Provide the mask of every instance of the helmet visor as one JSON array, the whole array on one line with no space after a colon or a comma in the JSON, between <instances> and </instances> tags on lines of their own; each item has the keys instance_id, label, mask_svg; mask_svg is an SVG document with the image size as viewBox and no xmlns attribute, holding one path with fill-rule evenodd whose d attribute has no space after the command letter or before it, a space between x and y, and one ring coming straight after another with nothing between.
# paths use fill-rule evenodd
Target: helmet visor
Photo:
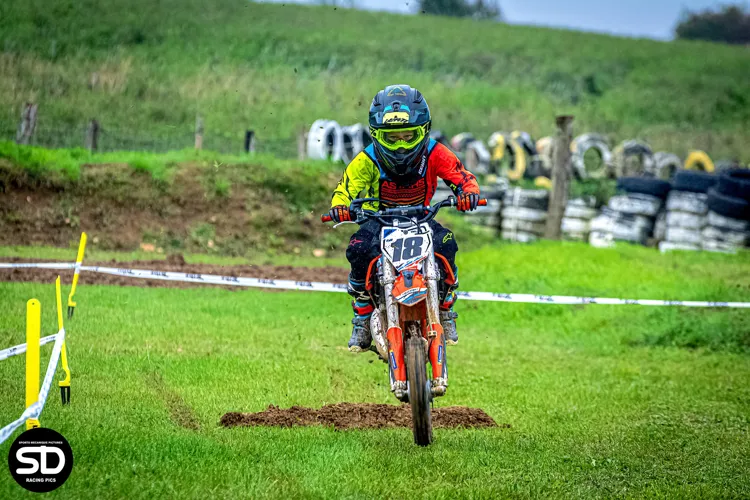
<instances>
[{"instance_id":1,"label":"helmet visor","mask_svg":"<svg viewBox=\"0 0 750 500\"><path fill-rule=\"evenodd\" d=\"M372 131L373 138L381 145L389 150L396 151L402 148L408 150L412 149L421 143L426 134L426 125L395 129L376 129Z\"/></svg>"}]
</instances>

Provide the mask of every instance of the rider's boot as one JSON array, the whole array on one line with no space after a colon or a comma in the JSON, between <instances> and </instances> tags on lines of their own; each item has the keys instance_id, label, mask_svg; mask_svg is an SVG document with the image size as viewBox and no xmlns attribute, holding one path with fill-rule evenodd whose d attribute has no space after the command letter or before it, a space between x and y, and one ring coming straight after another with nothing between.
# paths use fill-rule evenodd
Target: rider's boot
<instances>
[{"instance_id":1,"label":"rider's boot","mask_svg":"<svg viewBox=\"0 0 750 500\"><path fill-rule=\"evenodd\" d=\"M453 305L456 299L456 295L454 290L450 290L440 307L440 319L447 345L456 345L458 342L458 338L455 319L458 317L458 313L453 311Z\"/></svg>"},{"instance_id":2,"label":"rider's boot","mask_svg":"<svg viewBox=\"0 0 750 500\"><path fill-rule=\"evenodd\" d=\"M348 347L351 352L360 352L369 350L372 343L372 338L370 328L370 318L374 308L370 298L364 289L360 289L357 283L350 280L348 291L356 299L351 303L355 314L352 320L353 328L352 333L348 343Z\"/></svg>"}]
</instances>

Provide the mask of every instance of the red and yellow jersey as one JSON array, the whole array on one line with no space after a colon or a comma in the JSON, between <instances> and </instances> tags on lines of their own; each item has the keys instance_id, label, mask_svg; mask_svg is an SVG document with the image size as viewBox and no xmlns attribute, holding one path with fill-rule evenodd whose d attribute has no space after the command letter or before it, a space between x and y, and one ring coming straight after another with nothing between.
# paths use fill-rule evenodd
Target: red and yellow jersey
<instances>
[{"instance_id":1,"label":"red and yellow jersey","mask_svg":"<svg viewBox=\"0 0 750 500\"><path fill-rule=\"evenodd\" d=\"M466 193L479 194L479 187L474 175L467 170L453 152L445 146L431 139L419 170L405 180L391 177L387 171L379 167L372 144L361 152L350 162L333 194L331 206L345 205L349 206L353 199L360 197L381 198L385 207L408 205L429 205L437 187L438 178L443 179L455 194ZM380 209L375 203L367 203L362 207L369 210Z\"/></svg>"}]
</instances>

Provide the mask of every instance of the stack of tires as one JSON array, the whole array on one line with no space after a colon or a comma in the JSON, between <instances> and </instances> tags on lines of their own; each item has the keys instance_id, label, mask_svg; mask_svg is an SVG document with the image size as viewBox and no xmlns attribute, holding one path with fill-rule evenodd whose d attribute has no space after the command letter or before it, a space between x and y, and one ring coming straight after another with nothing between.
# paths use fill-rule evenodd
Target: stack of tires
<instances>
[{"instance_id":1,"label":"stack of tires","mask_svg":"<svg viewBox=\"0 0 750 500\"><path fill-rule=\"evenodd\" d=\"M501 216L501 235L502 239L524 243L535 241L544 234L549 202L549 192L545 190L530 190L518 188L514 188L504 192Z\"/></svg>"},{"instance_id":2,"label":"stack of tires","mask_svg":"<svg viewBox=\"0 0 750 500\"><path fill-rule=\"evenodd\" d=\"M707 201L707 193L714 185L717 179L715 175L695 171L681 170L674 174L672 185L672 189L667 197L666 210L657 222L657 227L654 232L656 240L660 240L659 249L663 252L673 250L700 250L702 245L702 232L707 221L708 206Z\"/></svg>"},{"instance_id":3,"label":"stack of tires","mask_svg":"<svg viewBox=\"0 0 750 500\"><path fill-rule=\"evenodd\" d=\"M707 223L702 232L702 249L710 251L734 253L740 248L748 244L748 231L750 227L750 170L744 169L729 169L722 172L719 176L716 185L707 191L707 202L708 210Z\"/></svg>"},{"instance_id":4,"label":"stack of tires","mask_svg":"<svg viewBox=\"0 0 750 500\"><path fill-rule=\"evenodd\" d=\"M587 241L589 237L591 220L596 217L598 212L595 207L596 200L592 197L569 200L566 207L562 221L561 228L562 233L565 238L570 240Z\"/></svg>"},{"instance_id":5,"label":"stack of tires","mask_svg":"<svg viewBox=\"0 0 750 500\"><path fill-rule=\"evenodd\" d=\"M612 197L600 215L592 220L590 226L589 242L592 246L603 247L613 246L615 241L621 241L645 245L653 232L655 220L662 208L671 187L669 182L657 179L641 177L621 177L617 183L618 191L624 193Z\"/></svg>"}]
</instances>

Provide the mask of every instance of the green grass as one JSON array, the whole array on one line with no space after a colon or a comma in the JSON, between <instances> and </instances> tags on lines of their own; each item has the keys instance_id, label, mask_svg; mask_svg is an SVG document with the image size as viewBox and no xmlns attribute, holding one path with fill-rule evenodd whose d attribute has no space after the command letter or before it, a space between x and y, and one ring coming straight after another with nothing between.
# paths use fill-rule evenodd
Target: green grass
<instances>
[{"instance_id":1,"label":"green grass","mask_svg":"<svg viewBox=\"0 0 750 500\"><path fill-rule=\"evenodd\" d=\"M575 131L607 133L615 142L638 137L648 140L658 150L669 150L684 156L691 148L704 149L716 159L735 157L750 162L747 127L750 122L750 81L747 77L750 55L744 48L699 42L659 42L569 31L426 16L403 16L322 6L270 5L238 0L216 0L208 4L197 0L74 1L12 0L0 5L0 30L4 51L0 56L0 105L8 114L9 130L14 130L21 105L30 99L40 104L39 133L59 126L72 143L83 142L83 125L96 116L104 130L102 142L120 134L155 143L179 136L181 147L190 147L196 112L204 116L207 142L234 144L238 151L247 128L256 130L260 149L294 155L297 128L324 116L346 124L364 121L374 91L391 82L407 82L420 88L428 98L435 118L433 126L450 134L469 131L485 139L493 130L525 130L538 138L554 132L553 116L564 112L576 115Z\"/></svg>"},{"instance_id":2,"label":"green grass","mask_svg":"<svg viewBox=\"0 0 750 500\"><path fill-rule=\"evenodd\" d=\"M74 473L57 495L62 498L247 497L424 497L441 498L540 497L599 498L623 497L742 498L750 495L748 435L750 428L750 364L746 310L693 310L628 306L563 306L459 302L461 345L450 349L451 388L438 405L465 405L482 408L510 429L437 430L435 444L426 450L412 446L410 430L336 431L328 428L264 429L222 429L216 424L226 411L258 411L270 404L318 406L341 401L391 403L384 366L369 355L351 355L343 347L350 331L347 295L292 292L151 289L81 286L77 293L78 312L68 324L73 405L63 409L53 391L40 421L67 436L75 455ZM533 245L464 246L459 255L462 289L651 298L750 301L750 257L680 253L664 255L636 246L601 251L581 244L546 243ZM22 342L25 300L34 296L42 301L44 334L55 331L52 284L0 284L0 346ZM23 410L23 360L17 357L0 363L0 424L17 417ZM24 492L0 469L0 498L19 498ZM686 331L703 341L688 345L648 341L654 337L673 338L676 331ZM192 412L198 430L178 426L169 411L173 407Z\"/></svg>"}]
</instances>

